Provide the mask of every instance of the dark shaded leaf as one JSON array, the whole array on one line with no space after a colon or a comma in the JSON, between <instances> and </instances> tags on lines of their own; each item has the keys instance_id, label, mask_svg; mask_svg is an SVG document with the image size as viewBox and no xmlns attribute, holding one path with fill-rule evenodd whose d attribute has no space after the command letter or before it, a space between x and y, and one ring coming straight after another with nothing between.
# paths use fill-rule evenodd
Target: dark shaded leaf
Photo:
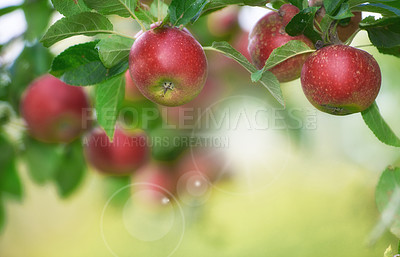
<instances>
[{"instance_id":1,"label":"dark shaded leaf","mask_svg":"<svg viewBox=\"0 0 400 257\"><path fill-rule=\"evenodd\" d=\"M286 32L291 36L297 36L303 34L313 41L314 43L321 39L321 38L320 34L315 31L314 28L314 17L319 7L309 7L307 8L302 10L292 18L292 19L288 24L285 29Z\"/></svg>"},{"instance_id":2,"label":"dark shaded leaf","mask_svg":"<svg viewBox=\"0 0 400 257\"><path fill-rule=\"evenodd\" d=\"M100 58L96 47L99 41L95 41L73 46L69 48L56 57L52 63L51 72L54 76L58 77L67 84L78 86L94 85L108 79L120 74L127 70L128 66L128 62L122 62L109 69L104 66Z\"/></svg>"},{"instance_id":3,"label":"dark shaded leaf","mask_svg":"<svg viewBox=\"0 0 400 257\"><path fill-rule=\"evenodd\" d=\"M168 10L169 18L170 22L175 26L185 25L189 23L189 22L193 22L197 20L201 13L203 9L210 0L172 0Z\"/></svg>"}]
</instances>

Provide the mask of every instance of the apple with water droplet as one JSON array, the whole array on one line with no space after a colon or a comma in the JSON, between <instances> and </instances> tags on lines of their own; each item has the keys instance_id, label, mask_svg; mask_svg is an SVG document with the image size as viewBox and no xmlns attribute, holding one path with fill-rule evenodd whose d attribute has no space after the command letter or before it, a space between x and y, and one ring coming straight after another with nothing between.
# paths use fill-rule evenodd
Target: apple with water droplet
<instances>
[{"instance_id":1,"label":"apple with water droplet","mask_svg":"<svg viewBox=\"0 0 400 257\"><path fill-rule=\"evenodd\" d=\"M134 83L140 91L145 97L158 104L166 106L177 106L185 104L195 98L201 91L205 83L207 76L207 60L203 48L198 42L187 30L174 27L163 26L153 28L140 35L131 48L129 59L129 69Z\"/></svg>"},{"instance_id":2,"label":"apple with water droplet","mask_svg":"<svg viewBox=\"0 0 400 257\"><path fill-rule=\"evenodd\" d=\"M336 115L345 115L363 111L369 107L375 100L379 92L381 84L381 72L378 64L372 55L362 50L345 45L331 45L316 51L307 59L302 69L301 76L301 82L304 93L310 102L318 109L324 112Z\"/></svg>"}]
</instances>

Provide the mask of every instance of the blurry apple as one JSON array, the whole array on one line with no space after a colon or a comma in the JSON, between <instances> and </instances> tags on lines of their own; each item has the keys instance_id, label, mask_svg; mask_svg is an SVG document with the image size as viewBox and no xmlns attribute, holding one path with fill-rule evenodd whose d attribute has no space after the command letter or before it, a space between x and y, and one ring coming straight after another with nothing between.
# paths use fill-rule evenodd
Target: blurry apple
<instances>
[{"instance_id":1,"label":"blurry apple","mask_svg":"<svg viewBox=\"0 0 400 257\"><path fill-rule=\"evenodd\" d=\"M143 166L136 172L132 178L133 188L133 193L140 197L140 201L151 204L159 205L166 204L171 200L171 196L175 195L176 187L176 175L171 167L163 163L157 163L153 162L147 164Z\"/></svg>"},{"instance_id":2,"label":"blurry apple","mask_svg":"<svg viewBox=\"0 0 400 257\"><path fill-rule=\"evenodd\" d=\"M21 105L21 112L22 116L25 120L31 136L38 140L49 143L68 143L79 137L89 126L89 120L90 106L86 95L82 88L68 85L51 75L44 75L31 83L24 93Z\"/></svg>"},{"instance_id":3,"label":"blurry apple","mask_svg":"<svg viewBox=\"0 0 400 257\"><path fill-rule=\"evenodd\" d=\"M118 127L117 126L112 143L102 128L96 128L84 139L84 148L86 157L89 163L101 173L113 175L129 175L146 162L149 156L149 151L145 132L141 130L125 131Z\"/></svg>"},{"instance_id":4,"label":"blurry apple","mask_svg":"<svg viewBox=\"0 0 400 257\"><path fill-rule=\"evenodd\" d=\"M179 178L180 177L188 173L195 174L199 175L205 179L209 182L215 182L228 176L229 171L224 171L223 168L225 164L223 157L214 155L207 151L200 149L190 149L180 160L177 169Z\"/></svg>"},{"instance_id":5,"label":"blurry apple","mask_svg":"<svg viewBox=\"0 0 400 257\"><path fill-rule=\"evenodd\" d=\"M248 49L249 39L249 33L245 31L241 31L233 40L233 45L236 50L237 50L250 61L251 61L251 57Z\"/></svg>"},{"instance_id":6,"label":"blurry apple","mask_svg":"<svg viewBox=\"0 0 400 257\"><path fill-rule=\"evenodd\" d=\"M211 34L218 37L222 37L227 35L235 31L238 27L238 19L239 7L234 5L230 5L230 6L224 8L218 11L216 11L212 13L208 16L207 22L208 28Z\"/></svg>"}]
</instances>

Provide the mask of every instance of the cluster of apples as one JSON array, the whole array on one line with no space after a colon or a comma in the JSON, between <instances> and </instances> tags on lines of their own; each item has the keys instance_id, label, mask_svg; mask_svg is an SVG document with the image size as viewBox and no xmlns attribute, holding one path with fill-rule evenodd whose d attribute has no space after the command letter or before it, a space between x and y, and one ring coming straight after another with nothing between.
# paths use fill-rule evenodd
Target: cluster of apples
<instances>
[{"instance_id":1,"label":"cluster of apples","mask_svg":"<svg viewBox=\"0 0 400 257\"><path fill-rule=\"evenodd\" d=\"M270 70L280 82L288 82L300 77L303 90L309 101L319 110L336 115L345 115L362 111L366 109L373 103L379 92L381 83L381 73L378 65L374 58L366 52L341 43L349 39L358 28L358 24L361 20L361 13L357 11L347 24L341 24L337 25L338 43L319 48L313 54L304 54L295 56L277 65ZM167 106L180 106L194 99L201 91L207 76L207 61L201 46L187 30L164 26L160 26L146 32L137 39L132 48L130 56L130 72L134 83L143 95L156 103ZM300 40L314 49L314 43L304 35L292 37L285 32L285 27L300 10L291 4L285 4L276 12L271 12L260 19L249 34L248 50L251 60L258 69L262 69L273 50L285 44L291 40ZM316 22L320 22L326 13L323 5L315 17ZM310 5L321 5L323 1L310 1Z\"/></svg>"},{"instance_id":2,"label":"cluster of apples","mask_svg":"<svg viewBox=\"0 0 400 257\"><path fill-rule=\"evenodd\" d=\"M376 61L368 52L340 43L326 46L318 49L313 53L294 56L277 65L270 70L280 82L287 82L301 77L301 82L304 93L312 105L324 112L336 115L345 115L362 111L368 108L374 101L378 94L381 84L381 71ZM248 48L252 61L257 68L262 69L266 61L274 49L283 45L292 40L299 40L313 48L313 43L304 35L292 37L285 32L285 27L300 10L291 4L283 4L279 11L269 13L259 20L249 35L249 43ZM357 12L347 25L338 25L337 31L339 39L344 42L358 29L358 25L361 20L361 13ZM325 14L323 5L317 13L315 20L320 22ZM321 1L310 1L311 5L322 4Z\"/></svg>"},{"instance_id":3,"label":"cluster of apples","mask_svg":"<svg viewBox=\"0 0 400 257\"><path fill-rule=\"evenodd\" d=\"M170 162L160 162L151 159L151 149L146 131L138 128L130 129L117 125L115 131L113 141L110 141L104 130L97 126L93 126L92 121L91 103L86 93L82 87L68 85L52 75L46 74L32 82L24 93L21 103L21 114L25 121L30 135L41 142L52 144L63 144L78 140L83 136L84 153L88 164L101 174L115 176L132 176L132 182L141 185L133 190L144 190L149 193L148 200L154 203L160 202L159 196L163 195L168 197L177 193L178 183L185 188L196 187L199 182L203 187L213 180L218 171L217 163L210 161L195 162L190 151L180 155L177 160L170 160ZM125 75L126 80L125 95L126 100L134 104L142 101L143 97L134 84L128 70ZM196 158L200 158L204 154L199 151L195 151ZM187 193L180 190L180 194ZM197 180L192 179L197 176Z\"/></svg>"},{"instance_id":4,"label":"cluster of apples","mask_svg":"<svg viewBox=\"0 0 400 257\"><path fill-rule=\"evenodd\" d=\"M25 92L21 105L21 113L33 137L47 143L68 143L78 138L86 131L84 148L87 160L95 168L105 174L119 175L142 174L137 178L143 178L173 192L177 176L172 175L171 168L149 162L150 156L146 132L140 129L127 130L117 125L115 132L114 141L110 141L105 132L100 128L91 128L90 103L83 89L65 84L60 80L50 75L44 75L32 83ZM126 98L130 100L140 99L144 97L160 105L169 107L185 106L201 93L207 79L207 61L203 48L188 30L160 24L141 34L132 46L129 58L129 69L126 73ZM282 82L287 82L301 77L302 88L306 96L313 105L322 111L337 115L345 115L365 110L373 103L380 89L381 77L379 66L373 57L366 52L343 44L336 44L323 47L310 54L297 55L277 65L270 70ZM313 43L304 35L293 37L285 33L285 27L300 10L291 4L284 4L278 12L270 12L259 20L249 35L248 50L251 60L257 68L262 69L272 51L292 40L299 40L313 48ZM361 13L356 13L346 26L339 25L337 32L340 40L345 41L357 30L361 17ZM320 21L325 14L323 7L317 12L316 20ZM175 174L182 174L182 170Z\"/></svg>"}]
</instances>

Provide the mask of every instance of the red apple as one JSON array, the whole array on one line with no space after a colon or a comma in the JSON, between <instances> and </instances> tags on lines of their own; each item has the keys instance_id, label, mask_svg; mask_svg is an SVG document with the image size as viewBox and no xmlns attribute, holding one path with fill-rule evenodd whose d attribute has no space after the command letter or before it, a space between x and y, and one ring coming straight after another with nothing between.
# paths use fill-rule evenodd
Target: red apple
<instances>
[{"instance_id":1,"label":"red apple","mask_svg":"<svg viewBox=\"0 0 400 257\"><path fill-rule=\"evenodd\" d=\"M128 175L134 172L138 168L145 163L149 156L149 152L146 135L143 130L125 131L118 127L117 126L112 143L102 128L97 128L91 131L91 132L84 141L84 148L86 157L89 163L101 173L117 175Z\"/></svg>"},{"instance_id":2,"label":"red apple","mask_svg":"<svg viewBox=\"0 0 400 257\"><path fill-rule=\"evenodd\" d=\"M143 95L142 94L136 86L133 81L130 75L129 70L127 70L125 74L125 79L126 83L125 90L125 99L129 101L136 101L144 99Z\"/></svg>"},{"instance_id":3,"label":"red apple","mask_svg":"<svg viewBox=\"0 0 400 257\"><path fill-rule=\"evenodd\" d=\"M143 166L136 172L132 178L133 188L133 193L139 193L140 200L141 200L147 203L154 204L166 203L165 200L167 199L171 200L171 197L175 194L176 188L176 176L172 168L162 163L149 163Z\"/></svg>"},{"instance_id":4,"label":"red apple","mask_svg":"<svg viewBox=\"0 0 400 257\"><path fill-rule=\"evenodd\" d=\"M190 101L200 93L206 80L207 74L207 62L205 54L201 46L192 35L184 30L166 26L155 28L143 33L134 43L130 52L129 63L129 67L130 73L135 84L144 96L156 103L167 106L177 106L182 105Z\"/></svg>"},{"instance_id":5,"label":"red apple","mask_svg":"<svg viewBox=\"0 0 400 257\"><path fill-rule=\"evenodd\" d=\"M315 52L308 58L303 67L301 74L301 82L304 93L310 102L318 109L331 114L340 115L345 115L362 111L368 108L374 101L378 94L381 84L381 74L379 66L375 59L368 52L344 45L332 45L323 48Z\"/></svg>"},{"instance_id":6,"label":"red apple","mask_svg":"<svg viewBox=\"0 0 400 257\"><path fill-rule=\"evenodd\" d=\"M50 75L45 75L32 82L25 92L21 104L21 110L22 116L26 122L29 132L35 139L49 143L65 143L70 142L79 137L82 133L89 125L90 116L89 103L86 95L82 88L68 85L56 78Z\"/></svg>"},{"instance_id":7,"label":"red apple","mask_svg":"<svg viewBox=\"0 0 400 257\"><path fill-rule=\"evenodd\" d=\"M262 69L271 53L274 49L283 45L292 40L299 40L305 43L311 47L313 47L313 42L303 35L292 37L285 32L285 24L299 11L297 7L287 4L283 5L278 13L274 12L270 12L258 21L250 33L249 38L249 44L248 49L253 63L258 69ZM287 82L296 79L300 76L302 66L307 58L309 54L301 54L293 57L277 65L270 70L278 79L281 82Z\"/></svg>"}]
</instances>

